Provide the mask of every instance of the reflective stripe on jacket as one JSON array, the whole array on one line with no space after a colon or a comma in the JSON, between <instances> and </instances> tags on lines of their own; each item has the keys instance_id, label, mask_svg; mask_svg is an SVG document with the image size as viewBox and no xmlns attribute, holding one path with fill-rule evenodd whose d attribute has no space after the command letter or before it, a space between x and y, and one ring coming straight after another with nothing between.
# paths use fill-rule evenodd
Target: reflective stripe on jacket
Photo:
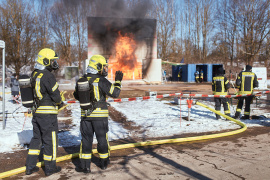
<instances>
[{"instance_id":1,"label":"reflective stripe on jacket","mask_svg":"<svg viewBox=\"0 0 270 180\"><path fill-rule=\"evenodd\" d=\"M236 85L239 89L239 94L251 94L253 93L253 89L259 85L258 82L256 74L254 72L246 71L242 71L244 72L240 72L238 76L236 81Z\"/></svg>"},{"instance_id":2,"label":"reflective stripe on jacket","mask_svg":"<svg viewBox=\"0 0 270 180\"><path fill-rule=\"evenodd\" d=\"M195 78L199 78L199 72L197 70L194 74Z\"/></svg>"},{"instance_id":3,"label":"reflective stripe on jacket","mask_svg":"<svg viewBox=\"0 0 270 180\"><path fill-rule=\"evenodd\" d=\"M229 82L226 77L220 75L220 76L213 77L212 86L212 90L214 95L227 95L227 90L228 90L230 86Z\"/></svg>"},{"instance_id":4,"label":"reflective stripe on jacket","mask_svg":"<svg viewBox=\"0 0 270 180\"><path fill-rule=\"evenodd\" d=\"M44 114L58 114L58 105L62 102L59 89L58 88L58 84L54 76L51 72L46 69L42 70L35 70L32 74L32 81L34 88L34 92L36 99L37 102L38 100L38 108L37 108L35 113Z\"/></svg>"},{"instance_id":5,"label":"reflective stripe on jacket","mask_svg":"<svg viewBox=\"0 0 270 180\"><path fill-rule=\"evenodd\" d=\"M85 116L85 110L81 109L81 116L84 117L86 116L88 118L87 120L98 120L108 116L108 109L106 101L106 95L111 96L109 97L117 98L119 95L121 91L121 82L119 81L117 81L113 84L109 81L103 76L98 74L87 74L86 76L88 79L89 80L92 78L94 78L93 87L95 99L98 101L98 107L89 115ZM78 88L76 85L74 93L74 97L78 100Z\"/></svg>"}]
</instances>

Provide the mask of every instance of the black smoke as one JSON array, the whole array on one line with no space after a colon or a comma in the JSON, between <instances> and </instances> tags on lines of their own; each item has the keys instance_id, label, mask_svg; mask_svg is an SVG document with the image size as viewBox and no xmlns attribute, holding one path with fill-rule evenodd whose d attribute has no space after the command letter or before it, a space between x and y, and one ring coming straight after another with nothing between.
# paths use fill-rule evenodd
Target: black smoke
<instances>
[{"instance_id":1,"label":"black smoke","mask_svg":"<svg viewBox=\"0 0 270 180\"><path fill-rule=\"evenodd\" d=\"M147 15L151 10L152 5L150 0L101 0L95 0L94 4L95 6L94 10L95 12L95 16L100 17L106 17L125 18L146 18Z\"/></svg>"}]
</instances>

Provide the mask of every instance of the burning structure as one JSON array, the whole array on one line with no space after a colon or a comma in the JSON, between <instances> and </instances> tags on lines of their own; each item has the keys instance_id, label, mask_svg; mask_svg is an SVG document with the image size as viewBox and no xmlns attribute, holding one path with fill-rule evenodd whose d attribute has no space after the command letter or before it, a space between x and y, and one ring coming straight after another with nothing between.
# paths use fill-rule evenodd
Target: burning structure
<instances>
[{"instance_id":1,"label":"burning structure","mask_svg":"<svg viewBox=\"0 0 270 180\"><path fill-rule=\"evenodd\" d=\"M109 66L108 77L110 80L114 80L115 71L120 70L124 72L124 80L144 80L152 82L161 82L161 60L157 59L157 49L156 26L156 19L120 18L98 17L88 17L88 60L92 55L97 54L103 55L108 61Z\"/></svg>"}]
</instances>

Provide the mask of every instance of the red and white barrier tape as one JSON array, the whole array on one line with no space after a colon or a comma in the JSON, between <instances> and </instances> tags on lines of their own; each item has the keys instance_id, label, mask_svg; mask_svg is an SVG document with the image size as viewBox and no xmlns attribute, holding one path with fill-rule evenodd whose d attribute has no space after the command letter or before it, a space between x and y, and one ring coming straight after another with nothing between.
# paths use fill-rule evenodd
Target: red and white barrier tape
<instances>
[{"instance_id":1,"label":"red and white barrier tape","mask_svg":"<svg viewBox=\"0 0 270 180\"><path fill-rule=\"evenodd\" d=\"M109 102L125 102L129 101L146 100L150 99L163 98L173 96L190 97L224 97L229 98L240 97L244 97L254 95L260 95L270 93L270 91L265 91L261 92L253 94L234 95L213 95L195 94L186 94L180 93L166 94L154 96L150 96L138 97L130 98L114 99L110 98L106 101ZM79 101L66 101L63 103L79 103Z\"/></svg>"}]
</instances>

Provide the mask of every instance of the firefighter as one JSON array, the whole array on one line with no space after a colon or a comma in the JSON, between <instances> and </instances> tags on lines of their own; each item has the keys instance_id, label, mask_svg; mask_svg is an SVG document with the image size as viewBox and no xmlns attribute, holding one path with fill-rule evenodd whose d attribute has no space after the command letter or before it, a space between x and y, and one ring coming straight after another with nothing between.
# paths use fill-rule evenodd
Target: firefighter
<instances>
[{"instance_id":1,"label":"firefighter","mask_svg":"<svg viewBox=\"0 0 270 180\"><path fill-rule=\"evenodd\" d=\"M58 111L63 105L62 99L58 88L58 84L52 72L53 70L57 70L59 67L57 61L58 57L56 53L52 50L47 48L43 48L38 54L35 66L34 65L35 70L31 73L31 82L34 94L34 98L35 106L34 106L32 123L33 127L33 136L30 143L27 157L26 162L26 175L29 175L39 170L39 169L36 165L38 156L39 156L42 145L44 146L44 152L43 156L45 168L44 171L46 176L48 176L61 171L61 167L56 166L56 159L58 143L58 124L57 117Z\"/></svg>"},{"instance_id":2,"label":"firefighter","mask_svg":"<svg viewBox=\"0 0 270 180\"><path fill-rule=\"evenodd\" d=\"M227 95L227 91L230 87L229 81L227 79L224 75L224 71L222 67L220 67L219 69L218 67L217 73L215 77L213 77L212 86L212 90L214 95ZM219 112L220 112L221 108L221 104L223 104L224 110L225 115L230 116L230 108L228 100L228 98L220 97L214 97L215 105L215 110ZM220 119L220 115L216 114L216 118L219 119Z\"/></svg>"},{"instance_id":3,"label":"firefighter","mask_svg":"<svg viewBox=\"0 0 270 180\"><path fill-rule=\"evenodd\" d=\"M238 76L236 81L236 85L239 90L238 94L240 95L247 94L251 94L253 93L253 89L259 86L259 85L256 74L254 72L250 72L252 71L252 66L248 65L246 65L246 69L245 71L241 71ZM244 117L243 115L242 119L249 119L250 117L250 106L254 97L254 95L250 95L252 96L241 97L238 99L237 110L236 108L235 118L238 119L240 118L241 112L243 105L244 99L245 101L245 106Z\"/></svg>"},{"instance_id":4,"label":"firefighter","mask_svg":"<svg viewBox=\"0 0 270 180\"><path fill-rule=\"evenodd\" d=\"M199 73L198 68L194 74L195 78L195 82L198 83L199 83Z\"/></svg>"},{"instance_id":5,"label":"firefighter","mask_svg":"<svg viewBox=\"0 0 270 180\"><path fill-rule=\"evenodd\" d=\"M203 80L203 76L204 74L202 68L200 71L200 81L202 84Z\"/></svg>"},{"instance_id":6,"label":"firefighter","mask_svg":"<svg viewBox=\"0 0 270 180\"><path fill-rule=\"evenodd\" d=\"M10 88L11 86L11 94L13 98L12 99L13 103L16 103L18 101L19 97L19 84L17 80L17 76L16 73L12 73L14 74L11 76Z\"/></svg>"},{"instance_id":7,"label":"firefighter","mask_svg":"<svg viewBox=\"0 0 270 180\"><path fill-rule=\"evenodd\" d=\"M106 102L106 95L110 96L115 98L119 96L121 89L121 82L124 74L120 71L116 71L115 76L115 83L113 84L106 79L108 72L108 65L106 60L103 56L99 55L94 55L89 59L89 64L87 68L87 74L83 76L88 78L88 80L92 82L94 92L93 95L96 99L95 106L94 110L90 113L82 109L81 110L81 116L80 129L82 138L81 141L79 159L80 157L81 167L75 169L79 172L90 173L91 171L90 169L92 153L92 147L94 132L98 142L97 148L100 160L100 166L102 170L106 169L109 163L110 146L108 140L108 105ZM80 94L77 83L73 94L75 99L79 100L79 92Z\"/></svg>"},{"instance_id":8,"label":"firefighter","mask_svg":"<svg viewBox=\"0 0 270 180\"><path fill-rule=\"evenodd\" d=\"M178 75L178 81L181 81L182 79L182 68L180 67Z\"/></svg>"}]
</instances>

